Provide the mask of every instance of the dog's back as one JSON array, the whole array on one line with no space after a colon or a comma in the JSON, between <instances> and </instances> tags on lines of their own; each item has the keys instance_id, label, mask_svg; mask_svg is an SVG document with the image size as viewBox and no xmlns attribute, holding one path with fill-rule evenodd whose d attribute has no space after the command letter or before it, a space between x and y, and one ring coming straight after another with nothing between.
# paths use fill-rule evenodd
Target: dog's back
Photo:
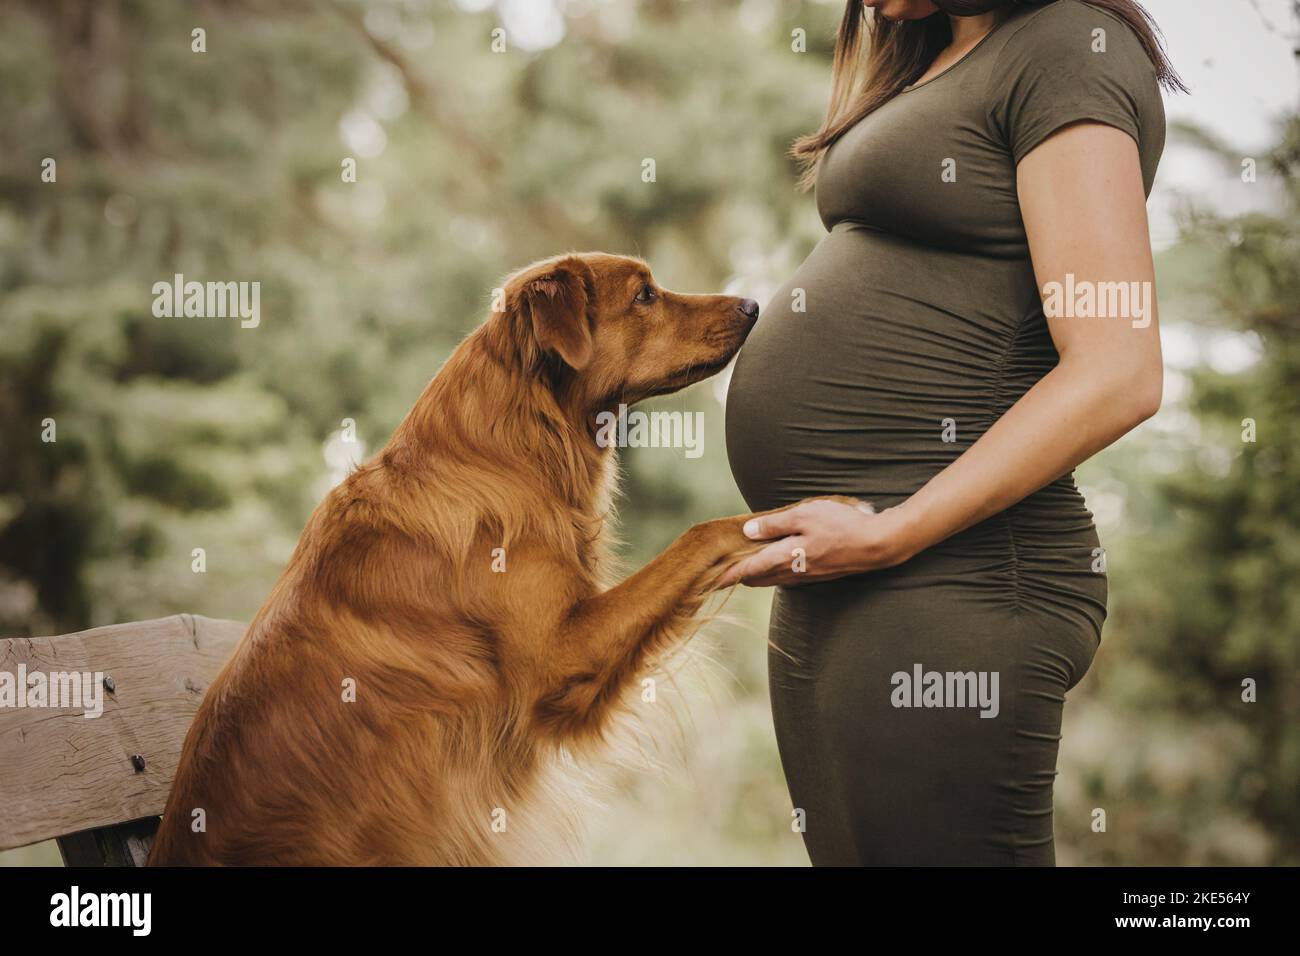
<instances>
[{"instance_id":1,"label":"dog's back","mask_svg":"<svg viewBox=\"0 0 1300 956\"><path fill-rule=\"evenodd\" d=\"M268 862L342 865L367 863L478 864L503 862L528 854L523 840L510 837L525 821L511 819L504 830L493 830L492 811L506 803L522 807L529 789L541 790L547 755L519 717L525 690L505 678L484 584L492 556L489 543L449 548L452 525L475 526L474 503L434 492L420 507L433 519L402 524L417 512L403 493L400 457L379 457L336 488L315 512L284 575L233 656L206 693L189 735L151 862L173 864ZM493 482L497 476L483 473L460 481ZM472 555L481 558L481 569L467 566Z\"/></svg>"}]
</instances>

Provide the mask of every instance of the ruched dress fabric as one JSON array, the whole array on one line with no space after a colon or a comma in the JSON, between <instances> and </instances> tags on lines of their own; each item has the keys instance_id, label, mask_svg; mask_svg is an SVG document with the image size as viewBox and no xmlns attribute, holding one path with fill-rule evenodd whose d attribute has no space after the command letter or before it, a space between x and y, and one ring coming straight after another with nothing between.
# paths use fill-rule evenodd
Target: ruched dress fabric
<instances>
[{"instance_id":1,"label":"ruched dress fabric","mask_svg":"<svg viewBox=\"0 0 1300 956\"><path fill-rule=\"evenodd\" d=\"M962 59L936 77L900 94L845 133L824 157L815 194L827 234L765 309L736 362L727 403L727 448L736 481L753 510L770 509L826 493L856 496L881 509L903 502L966 449L1059 361L1045 320L1017 198L1016 164L1052 133L1081 120L1107 124L1133 136L1149 193L1164 142L1165 118L1155 69L1135 33L1121 20L1080 0L1018 7ZM1087 672L1099 643L1108 594L1102 554L1089 509L1067 474L1016 505L888 570L776 591L770 627L769 681L776 733L793 806L803 812L805 846L815 865L1054 865L1052 795L1065 694ZM924 673L999 675L996 717L974 706L899 706L897 673L914 674L918 664Z\"/></svg>"}]
</instances>

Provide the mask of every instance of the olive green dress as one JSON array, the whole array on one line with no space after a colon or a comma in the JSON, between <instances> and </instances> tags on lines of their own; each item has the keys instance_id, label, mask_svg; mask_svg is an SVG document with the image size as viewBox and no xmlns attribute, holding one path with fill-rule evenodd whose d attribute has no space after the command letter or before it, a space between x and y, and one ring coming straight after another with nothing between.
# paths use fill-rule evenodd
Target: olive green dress
<instances>
[{"instance_id":1,"label":"olive green dress","mask_svg":"<svg viewBox=\"0 0 1300 956\"><path fill-rule=\"evenodd\" d=\"M1076 121L1096 121L1122 130L1136 140L1148 194L1164 144L1165 120L1155 68L1136 36L1121 20L1080 0L1019 6L965 57L936 77L902 93L842 135L824 158L817 185L817 206L828 233L768 305L737 360L727 405L727 445L737 483L753 510L768 509L820 494L848 494L885 508L901 503L972 444L1059 360L1045 321L1018 203L1015 165L1054 131ZM900 567L776 592L771 621L770 690L781 757L795 809L803 810L805 844L814 864L1053 864L1052 794L1064 697L1091 665L1106 611L1104 566L1090 512L1067 474L1006 511L929 549ZM975 704L977 680L990 692L997 674L997 707Z\"/></svg>"}]
</instances>

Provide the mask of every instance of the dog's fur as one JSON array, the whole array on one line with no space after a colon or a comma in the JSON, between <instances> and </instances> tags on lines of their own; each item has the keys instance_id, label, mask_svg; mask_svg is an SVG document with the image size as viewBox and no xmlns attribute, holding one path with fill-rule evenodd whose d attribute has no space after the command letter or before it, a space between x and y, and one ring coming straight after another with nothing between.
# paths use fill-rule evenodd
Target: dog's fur
<instances>
[{"instance_id":1,"label":"dog's fur","mask_svg":"<svg viewBox=\"0 0 1300 956\"><path fill-rule=\"evenodd\" d=\"M610 588L606 532L616 467L612 452L594 441L596 413L685 386L715 373L735 354L756 317L756 305L726 295L681 295L658 289L642 261L591 252L532 264L505 282L503 305L457 348L381 452L332 490L313 515L285 572L230 660L205 695L190 731L150 861L155 864L493 864L536 860L544 836L564 836L562 820L545 801L549 768L599 746L646 668L688 634L694 617L724 567L757 547L742 536L740 516L697 524L639 573ZM347 680L355 682L355 703L343 699Z\"/></svg>"}]
</instances>

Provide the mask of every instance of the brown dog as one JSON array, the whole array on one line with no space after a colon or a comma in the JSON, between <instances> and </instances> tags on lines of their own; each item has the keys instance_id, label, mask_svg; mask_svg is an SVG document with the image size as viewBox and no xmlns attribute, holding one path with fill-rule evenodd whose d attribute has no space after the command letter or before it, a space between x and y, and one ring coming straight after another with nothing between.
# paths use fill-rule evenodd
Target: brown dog
<instances>
[{"instance_id":1,"label":"brown dog","mask_svg":"<svg viewBox=\"0 0 1300 956\"><path fill-rule=\"evenodd\" d=\"M718 371L736 353L758 314L756 302L720 295L679 295L658 288L644 262L597 253L568 255L536 263L507 280L503 306L457 348L381 452L330 492L309 521L289 565L233 656L206 693L189 733L150 862L156 864L491 864L534 860L542 839L563 827L546 800L550 769L602 740L627 693L656 658L688 636L693 618L724 567L758 547L743 537L741 516L697 524L641 571L614 587L604 577L615 457L594 440L597 413L686 386Z\"/></svg>"}]
</instances>

